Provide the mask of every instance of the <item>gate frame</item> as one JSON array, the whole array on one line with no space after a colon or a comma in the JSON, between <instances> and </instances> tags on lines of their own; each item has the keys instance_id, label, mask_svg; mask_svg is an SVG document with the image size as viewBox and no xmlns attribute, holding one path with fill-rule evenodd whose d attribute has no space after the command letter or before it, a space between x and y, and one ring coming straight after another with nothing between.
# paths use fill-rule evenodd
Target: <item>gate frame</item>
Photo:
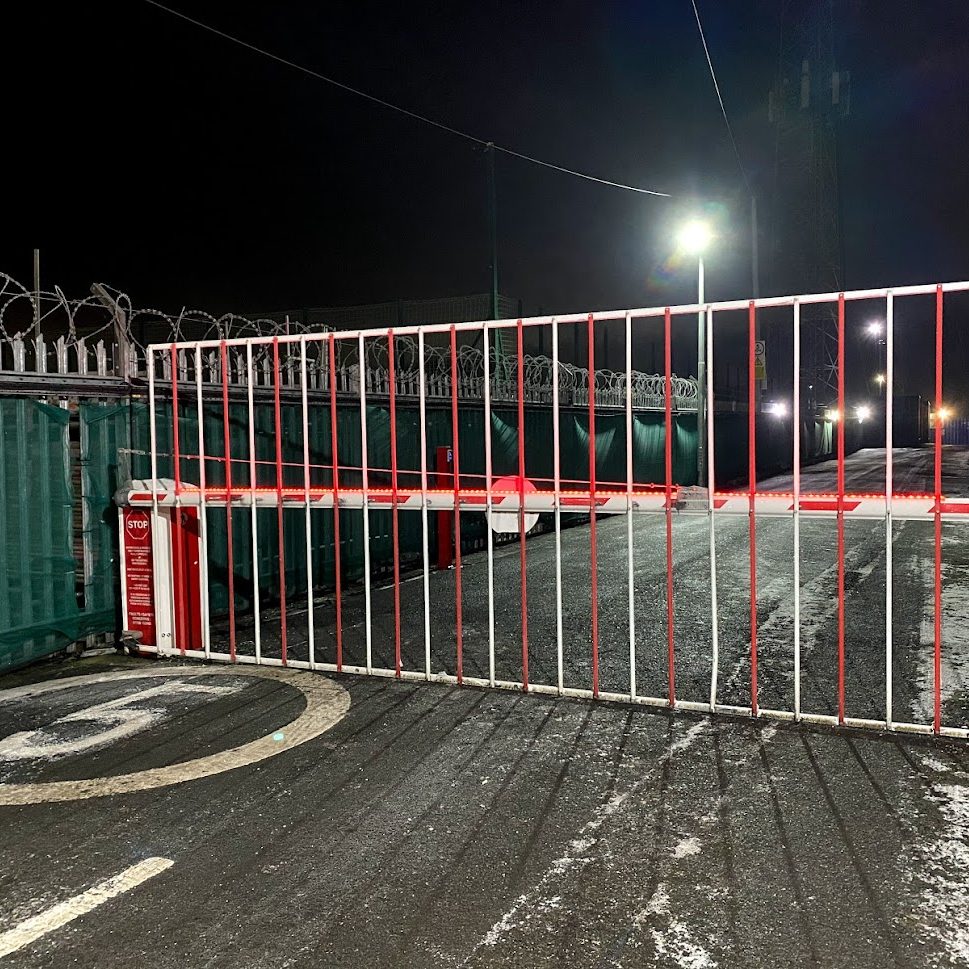
<instances>
[{"instance_id":1,"label":"gate frame","mask_svg":"<svg viewBox=\"0 0 969 969\"><path fill-rule=\"evenodd\" d=\"M942 408L943 294L969 291L969 282L945 283L495 321L427 325L416 327L419 348L421 439L420 489L399 489L396 444L394 327L324 333L156 344L147 347L152 481L149 492L132 492L130 504L151 506L157 519L159 506L200 505L203 541L207 507L251 508L254 582L257 590L256 507L305 507L309 550L310 507L333 508L338 537L339 508L363 508L365 536L366 666L342 663L339 540L337 536L337 662L316 661L311 575L309 585L310 637L308 662L287 659L284 628L281 659L261 656L258 591L255 595L255 656L241 656L235 647L233 594L230 587L230 653L211 650L207 588L202 595L204 650L192 650L178 644L158 650L167 654L490 687L788 721L969 738L969 729L941 723L941 522L969 520L969 499L950 501L941 492L942 421L935 420L933 494L901 495L893 493L892 426L894 299L935 294L935 413ZM585 322L589 344L589 487L564 491L561 486L558 379L553 379L554 490L525 493L523 434L519 433L519 485L516 491L493 490L490 432L491 404L490 333L514 329L517 339L519 428L523 428L523 329L551 325L553 372L558 375L558 327ZM493 541L488 533L489 678L463 676L461 661L461 582L457 576L457 676L430 672L428 510L452 510L459 530L461 509L492 512L496 505L519 516L522 583L522 681L495 679ZM754 362L757 311L790 307L794 337L794 422L800 415L800 307L824 303L837 304L838 344L837 494L801 492L799 433L794 433L792 494L758 493L756 473L756 384ZM934 586L933 723L898 723L892 711L892 527L895 519L934 521ZM446 333L450 338L452 422L457 425L457 333L481 332L484 340L485 491L460 487L457 438L453 489L442 491L428 488L426 442L425 335ZM886 530L886 702L884 719L848 717L845 711L844 521L848 517L884 519ZM887 334L885 495L851 495L845 493L845 302L885 300ZM249 429L249 485L238 487L232 479L230 455L226 454L226 485L210 487L204 481L205 454L201 419L197 455L182 455L178 433L179 353L195 350L197 409L202 414L201 349L217 348L221 356L224 416L228 423L227 345L246 347ZM800 517L836 519L838 534L838 716L803 712L800 692ZM794 524L794 711L764 709L757 702L756 516L792 516ZM365 379L361 367L360 390L363 489L340 489L336 436L336 341L356 341L361 360L368 339L388 340L391 429L391 491L370 488L368 477ZM672 512L705 514L709 519L713 665L708 703L676 698L673 611ZM715 534L717 515L748 515L750 540L750 706L719 704L717 698L719 656ZM714 314L745 310L748 314L748 486L741 493L715 491L713 365ZM668 696L642 696L636 691L632 513L664 513L666 525ZM672 482L671 319L699 315L705 321L707 482L692 495ZM630 640L630 693L600 692L598 678L596 515L623 512L627 515ZM663 318L666 401L665 480L663 490L635 488L632 471L631 329L633 320ZM592 689L565 686L563 676L561 514L563 508L589 510L593 605L592 609ZM597 321L625 321L627 469L624 491L599 491L596 483L594 329ZM524 516L541 510L555 513L557 685L529 683ZM401 506L421 509L423 540L425 671L403 670L400 648L400 579L396 517ZM385 506L389 502L394 524L395 668L373 667L368 511L375 500ZM331 488L311 487L307 438L306 343L328 341L332 448ZM280 445L279 346L297 344L300 350L304 443L302 488L283 487ZM271 343L275 368L276 486L259 488L254 447L252 347ZM170 356L175 486L164 491L157 476L156 357ZM199 488L181 481L180 462L186 456L201 463ZM185 609L183 592L175 588L174 615ZM155 556L155 569L164 568L162 555ZM231 562L231 511L228 526Z\"/></svg>"}]
</instances>

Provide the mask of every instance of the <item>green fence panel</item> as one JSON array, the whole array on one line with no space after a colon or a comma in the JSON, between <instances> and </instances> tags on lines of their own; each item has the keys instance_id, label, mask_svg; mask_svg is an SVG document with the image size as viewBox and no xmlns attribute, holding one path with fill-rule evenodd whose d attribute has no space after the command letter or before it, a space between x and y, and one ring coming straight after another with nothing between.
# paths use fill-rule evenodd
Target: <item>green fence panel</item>
<instances>
[{"instance_id":1,"label":"green fence panel","mask_svg":"<svg viewBox=\"0 0 969 969\"><path fill-rule=\"evenodd\" d=\"M84 507L84 543L86 563L84 611L89 623L102 633L115 629L119 619L118 517L113 495L125 484L126 471L118 465L122 452L130 448L130 408L128 404L110 404L81 402L79 406L80 426L81 499Z\"/></svg>"},{"instance_id":2,"label":"green fence panel","mask_svg":"<svg viewBox=\"0 0 969 969\"><path fill-rule=\"evenodd\" d=\"M72 536L73 497L70 471L69 412L34 400L0 399L0 670L23 664L61 649L90 630L77 605Z\"/></svg>"},{"instance_id":3,"label":"green fence panel","mask_svg":"<svg viewBox=\"0 0 969 969\"><path fill-rule=\"evenodd\" d=\"M71 493L70 412L31 400L1 401L0 490L0 669L50 653L93 632L109 632L116 628L119 593L117 513L112 500L124 477L151 478L149 407L143 400L115 404L80 402L81 496ZM239 486L276 487L278 445L284 487L302 487L304 474L302 407L291 402L280 405L281 434L278 441L273 402L256 402L250 429L248 405L235 401L229 405L228 443L232 481ZM232 508L233 562L229 564L227 510L213 507L207 511L209 595L213 616L228 612L228 579L231 567L237 610L253 609L253 539L250 508ZM588 414L584 408L562 408L560 464L564 487L583 487L588 481ZM596 472L599 485L624 484L626 461L625 415L619 412L596 415ZM664 415L648 413L633 417L634 480L661 483L664 477ZM524 432L527 477L544 485L553 480L553 417L549 407L527 407ZM484 486L484 407L461 404L459 411L459 452L463 486ZM421 425L416 401L404 400L396 411L398 482L403 487L419 486ZM261 605L274 605L278 597L279 539L276 509L257 511L257 547ZM391 487L390 415L387 405L367 406L368 460L371 487ZM359 405L341 401L337 414L341 485L358 488L362 483ZM306 515L304 509L283 510L287 595L306 593ZM490 425L494 477L518 474L517 407L494 406ZM312 509L310 549L315 587L332 587L335 577L334 512ZM308 448L313 487L332 483L332 439L329 407L316 404L309 411ZM202 406L206 483L221 486L227 477L225 421L220 401ZM200 483L198 407L193 395L179 402L178 427L181 481ZM341 572L350 581L363 576L363 513L345 509L340 512ZM692 414L674 418L674 479L689 483L696 477L696 420ZM155 406L156 473L159 478L174 478L172 402L159 400ZM390 570L393 559L392 515L388 509L370 510L370 559L375 572ZM427 466L434 482L436 448L452 444L451 407L430 403L426 413ZM420 514L398 515L398 548L403 566L419 562L424 548ZM82 501L86 566L83 610L78 607L72 527L73 501ZM462 515L462 545L467 549L483 546L487 526L483 513ZM429 515L429 546L435 547L440 515Z\"/></svg>"}]
</instances>

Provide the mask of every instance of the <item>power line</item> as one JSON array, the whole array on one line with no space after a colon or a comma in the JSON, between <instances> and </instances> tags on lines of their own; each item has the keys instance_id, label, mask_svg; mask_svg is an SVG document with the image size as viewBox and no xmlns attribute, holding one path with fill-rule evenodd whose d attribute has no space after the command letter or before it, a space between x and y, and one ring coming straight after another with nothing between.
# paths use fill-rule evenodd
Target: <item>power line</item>
<instances>
[{"instance_id":1,"label":"power line","mask_svg":"<svg viewBox=\"0 0 969 969\"><path fill-rule=\"evenodd\" d=\"M691 0L702 44L708 65L710 74L729 136L733 147L742 176L747 187L748 193L752 194L751 184L747 175L733 132L726 110L705 37L697 5L696 0Z\"/></svg>"},{"instance_id":2,"label":"power line","mask_svg":"<svg viewBox=\"0 0 969 969\"><path fill-rule=\"evenodd\" d=\"M354 95L428 125L484 147L489 147L504 154L536 165L599 184L645 195L668 198L670 194L602 178L554 164L478 137L360 90L244 40L154 0L145 0L149 5L255 53Z\"/></svg>"}]
</instances>

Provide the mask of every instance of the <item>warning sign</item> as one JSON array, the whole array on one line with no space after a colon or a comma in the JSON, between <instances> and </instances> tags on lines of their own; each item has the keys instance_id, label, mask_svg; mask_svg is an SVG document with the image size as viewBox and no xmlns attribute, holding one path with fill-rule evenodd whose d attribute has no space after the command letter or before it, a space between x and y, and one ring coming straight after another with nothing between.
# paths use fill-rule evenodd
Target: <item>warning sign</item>
<instances>
[{"instance_id":1,"label":"warning sign","mask_svg":"<svg viewBox=\"0 0 969 969\"><path fill-rule=\"evenodd\" d=\"M142 632L142 645L155 645L155 613L153 591L153 569L150 515L147 511L127 507L124 511L124 531L125 593L127 610L127 628Z\"/></svg>"},{"instance_id":2,"label":"warning sign","mask_svg":"<svg viewBox=\"0 0 969 969\"><path fill-rule=\"evenodd\" d=\"M765 381L767 378L766 363L766 342L758 339L755 343L755 379L759 381Z\"/></svg>"}]
</instances>

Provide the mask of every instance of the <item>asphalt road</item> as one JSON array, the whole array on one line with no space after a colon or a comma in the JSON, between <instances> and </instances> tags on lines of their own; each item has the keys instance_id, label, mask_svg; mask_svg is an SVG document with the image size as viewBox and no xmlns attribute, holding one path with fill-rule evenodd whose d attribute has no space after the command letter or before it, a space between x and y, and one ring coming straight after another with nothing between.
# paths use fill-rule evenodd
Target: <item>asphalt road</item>
<instances>
[{"instance_id":1,"label":"asphalt road","mask_svg":"<svg viewBox=\"0 0 969 969\"><path fill-rule=\"evenodd\" d=\"M91 672L90 681L33 695L0 693L0 942L0 966L47 967L460 967L959 967L969 963L969 748L963 742L821 730L503 692L302 673L273 676L251 668L210 668L101 657L34 669L0 679L2 690ZM848 712L878 716L884 693L883 595L884 531L877 523L849 527ZM930 597L924 579L931 552L931 526L898 524L895 538L896 716L926 716ZM702 699L709 685L706 522L685 518L676 521L677 693ZM759 547L762 703L790 700L790 524L764 520ZM802 568L805 709L832 710L834 523L816 522ZM665 598L662 521L642 516L635 531L637 652L641 689L666 690ZM747 702L746 522L719 528L722 699ZM600 591L603 689L623 689L628 651L624 520L609 520L600 527ZM966 722L962 639L965 548L956 526L946 526L946 720ZM567 674L573 684L588 677L588 529L565 531ZM547 630L553 538L542 535L528 542L530 643L534 678L554 683L554 638ZM498 675L514 676L521 655L517 549L499 554ZM488 611L482 593L483 555L465 561L466 671L484 669ZM453 669L453 583L454 571L433 576L434 669ZM417 665L424 658L420 579L404 583L404 656ZM374 649L384 658L393 642L392 590L376 593ZM356 591L347 597L347 662L355 661L362 639ZM164 786L79 798L165 772L182 778ZM316 604L319 659L330 647L327 602ZM105 880L154 865L144 881ZM79 799L45 802L53 790Z\"/></svg>"},{"instance_id":2,"label":"asphalt road","mask_svg":"<svg viewBox=\"0 0 969 969\"><path fill-rule=\"evenodd\" d=\"M933 711L933 590L934 534L932 522L897 522L893 529L892 698L894 719L931 722ZM884 719L886 706L885 526L881 521L846 521L846 620L845 692L847 716ZM837 537L835 520L801 520L801 702L804 712L838 713L837 616ZM794 710L793 521L759 516L757 526L758 697L760 707ZM674 685L677 698L704 701L709 698L712 667L712 622L708 524L705 516L674 516ZM718 701L746 707L751 699L749 526L746 516L719 518L716 527L719 654ZM638 694L669 697L664 516L644 514L634 517L633 554L636 683ZM629 692L630 670L627 524L624 516L600 516L598 523L599 686L604 692ZM969 613L969 537L961 523L943 525L943 648L942 691L945 723L958 727L969 723L969 639L962 617ZM583 525L562 531L563 641L564 686L592 688L591 551L589 527ZM526 587L529 682L557 683L554 535L542 534L527 541ZM522 680L522 586L518 544L495 551L495 667L498 680ZM462 571L462 667L465 675L488 677L489 626L486 555L465 556ZM430 574L431 672L457 673L456 574L453 570ZM424 592L422 572L409 572L402 581L400 599L402 667L422 672L425 667ZM372 652L374 666L394 668L394 584L385 582L372 591ZM343 663L362 666L366 663L366 618L363 585L354 585L342 597ZM932 449L896 450L894 461L898 492L932 489ZM846 477L852 490L872 492L884 484L884 451L866 450L849 457ZM314 601L315 656L318 661L336 662L336 603L332 596ZM288 657L308 660L307 603L299 598L287 608ZM946 448L944 466L946 490L951 496L969 492L969 450ZM273 608L261 615L261 649L265 656L280 656L280 613ZM833 461L806 469L803 490L828 491L833 483ZM251 624L239 623L239 652L254 654ZM764 490L785 490L790 479L776 478L760 483ZM215 630L214 643L227 650L225 628Z\"/></svg>"},{"instance_id":3,"label":"asphalt road","mask_svg":"<svg viewBox=\"0 0 969 969\"><path fill-rule=\"evenodd\" d=\"M172 862L167 870L6 956L8 965L59 967L497 966L828 967L965 966L969 955L969 752L964 744L830 732L660 713L587 702L346 677L350 710L329 732L260 763L155 790L77 801L0 807L0 935L149 857ZM298 689L234 669L225 696L172 700L151 728L85 753L3 764L3 783L115 776L194 759L278 731L304 707ZM90 685L51 696L0 703L2 733L38 728L126 691L151 689L170 664L129 662L145 679ZM60 671L102 673L110 664L83 660Z\"/></svg>"}]
</instances>

